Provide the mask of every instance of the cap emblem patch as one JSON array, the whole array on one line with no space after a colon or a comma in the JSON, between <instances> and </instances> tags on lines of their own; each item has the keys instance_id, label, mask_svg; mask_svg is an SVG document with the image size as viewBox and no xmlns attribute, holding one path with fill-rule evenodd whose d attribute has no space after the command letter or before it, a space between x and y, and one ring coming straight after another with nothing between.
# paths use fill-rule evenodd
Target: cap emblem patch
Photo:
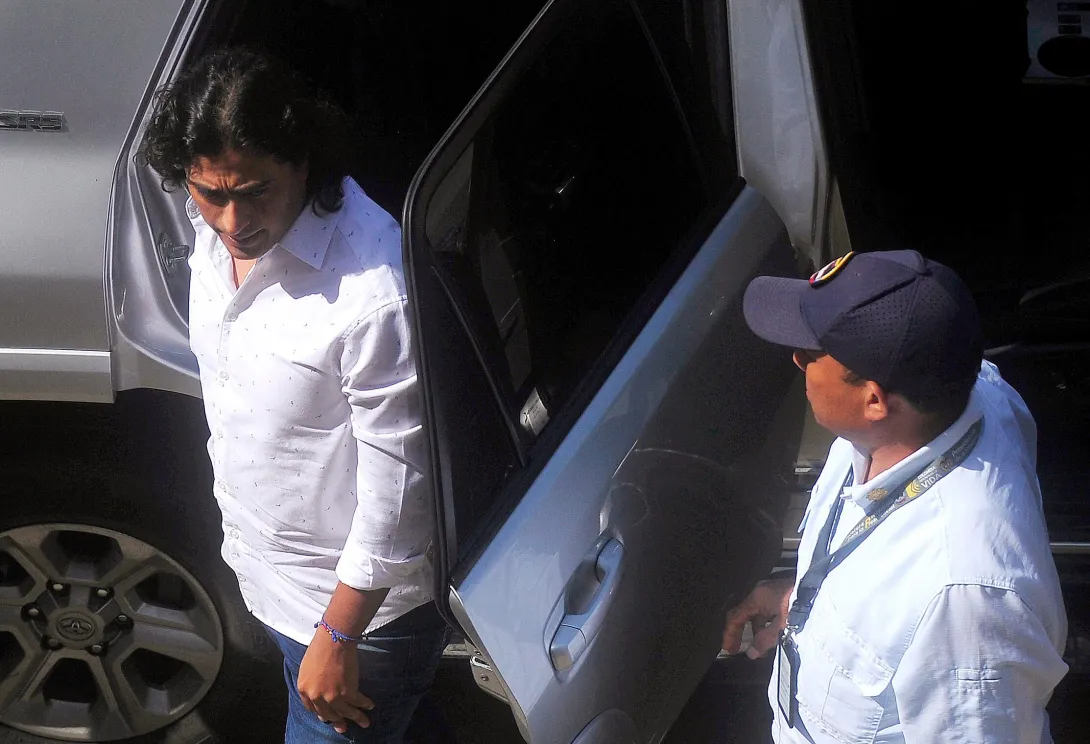
<instances>
[{"instance_id":1,"label":"cap emblem patch","mask_svg":"<svg viewBox=\"0 0 1090 744\"><path fill-rule=\"evenodd\" d=\"M850 252L845 255L831 262L812 275L809 280L809 284L813 287L817 287L827 283L837 275L848 263L855 254L854 252Z\"/></svg>"}]
</instances>

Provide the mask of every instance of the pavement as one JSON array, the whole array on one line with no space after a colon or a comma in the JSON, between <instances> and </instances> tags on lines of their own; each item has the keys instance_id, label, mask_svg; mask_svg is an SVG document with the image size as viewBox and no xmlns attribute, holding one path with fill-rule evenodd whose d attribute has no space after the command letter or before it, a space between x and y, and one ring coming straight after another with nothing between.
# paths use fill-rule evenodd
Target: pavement
<instances>
[{"instance_id":1,"label":"pavement","mask_svg":"<svg viewBox=\"0 0 1090 744\"><path fill-rule=\"evenodd\" d=\"M771 671L769 661L752 662L739 658L715 664L691 698L662 744L764 744L767 740L771 717L763 681ZM478 689L466 659L446 659L439 670L416 736L410 744L524 744L508 706ZM1068 676L1057 690L1049 706L1052 733L1056 744L1079 744L1090 740L1090 708L1084 704L1090 694L1090 675L1076 673ZM52 744L46 740L0 727L0 744ZM279 740L283 731L280 721L268 721L268 728L256 731L252 744L267 744ZM440 716L454 733L455 739L434 736L436 715ZM186 744L208 744L209 739L199 736ZM247 742L231 742L226 744L251 744Z\"/></svg>"},{"instance_id":2,"label":"pavement","mask_svg":"<svg viewBox=\"0 0 1090 744\"><path fill-rule=\"evenodd\" d=\"M738 659L716 664L688 703L662 744L762 744L770 727L771 717L763 681L772 668L769 661L753 662ZM455 733L457 744L524 744L507 705L483 692L477 687L467 664L450 660L441 667L432 691L432 698ZM423 740L418 744L440 744L438 742Z\"/></svg>"},{"instance_id":3,"label":"pavement","mask_svg":"<svg viewBox=\"0 0 1090 744\"><path fill-rule=\"evenodd\" d=\"M741 658L717 663L709 672L688 703L662 744L764 744L769 741L771 717L764 680L771 671L771 661L750 662ZM456 732L458 744L526 744L518 732L507 706L477 689L467 666L447 663L440 671L433 692L434 699ZM1048 707L1054 744L1082 744L1090 739L1090 710L1085 701L1090 699L1090 676L1077 673L1068 676L1057 689Z\"/></svg>"}]
</instances>

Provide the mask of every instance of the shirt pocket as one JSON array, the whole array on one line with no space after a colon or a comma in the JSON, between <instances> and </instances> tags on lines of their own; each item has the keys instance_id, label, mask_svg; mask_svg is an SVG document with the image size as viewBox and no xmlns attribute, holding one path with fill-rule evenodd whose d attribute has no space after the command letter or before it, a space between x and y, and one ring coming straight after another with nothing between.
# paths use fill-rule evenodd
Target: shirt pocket
<instances>
[{"instance_id":1,"label":"shirt pocket","mask_svg":"<svg viewBox=\"0 0 1090 744\"><path fill-rule=\"evenodd\" d=\"M894 670L871 653L847 631L826 626L816 630L801 656L798 690L799 714L815 742L840 742L844 744L868 744L874 741L882 721L884 710L879 698L889 687Z\"/></svg>"}]
</instances>

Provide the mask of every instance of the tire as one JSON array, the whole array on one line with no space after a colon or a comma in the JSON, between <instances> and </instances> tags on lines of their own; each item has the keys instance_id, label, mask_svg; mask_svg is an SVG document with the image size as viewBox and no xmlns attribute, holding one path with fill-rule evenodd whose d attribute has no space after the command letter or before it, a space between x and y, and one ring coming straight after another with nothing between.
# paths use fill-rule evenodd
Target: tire
<instances>
[{"instance_id":1,"label":"tire","mask_svg":"<svg viewBox=\"0 0 1090 744\"><path fill-rule=\"evenodd\" d=\"M46 642L67 644L58 650L65 667L55 666L48 695L82 705L74 716L89 726L84 730L41 725L41 719L12 717L10 708L0 709L0 722L33 736L0 728L0 742L120 741L136 744L194 744L201 741L266 742L281 738L286 707L279 654L261 626L245 609L234 574L218 556L222 537L219 509L215 506L202 442L196 449L184 437L172 438L168 424L150 441L130 431L83 440L86 445L78 455L50 454L37 445L22 448L27 454L15 460L9 447L0 453L0 610L8 609L0 622L0 651L0 690L27 638L43 637L34 654L49 653ZM109 595L120 607L142 607L103 626L95 595L98 577L121 575L119 554L156 566L154 575L136 585L118 584L117 596ZM177 649L194 647L191 666L140 646L141 638L151 638L158 649L173 635L150 635L158 623L145 621L146 617L176 618L183 608L194 630ZM101 713L110 701L94 676L100 664L111 671L125 693L139 691L143 705L116 705L117 712L108 717ZM99 649L81 645L86 622L79 613L92 613ZM60 593L50 591L45 571L69 574ZM32 560L20 545L42 543L44 560ZM127 718L138 735L128 737L115 721ZM23 622L18 635L4 632L4 623Z\"/></svg>"}]
</instances>

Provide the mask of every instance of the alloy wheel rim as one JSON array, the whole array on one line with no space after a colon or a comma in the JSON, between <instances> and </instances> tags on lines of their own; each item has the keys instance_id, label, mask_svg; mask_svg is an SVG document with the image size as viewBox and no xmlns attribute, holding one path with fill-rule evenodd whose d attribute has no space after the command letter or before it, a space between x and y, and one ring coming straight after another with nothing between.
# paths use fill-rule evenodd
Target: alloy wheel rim
<instances>
[{"instance_id":1,"label":"alloy wheel rim","mask_svg":"<svg viewBox=\"0 0 1090 744\"><path fill-rule=\"evenodd\" d=\"M153 546L122 532L81 524L53 523L20 527L0 533L0 723L43 737L73 741L111 741L145 734L169 725L193 709L210 689L223 663L223 630L213 602L197 580L176 561Z\"/></svg>"}]
</instances>

